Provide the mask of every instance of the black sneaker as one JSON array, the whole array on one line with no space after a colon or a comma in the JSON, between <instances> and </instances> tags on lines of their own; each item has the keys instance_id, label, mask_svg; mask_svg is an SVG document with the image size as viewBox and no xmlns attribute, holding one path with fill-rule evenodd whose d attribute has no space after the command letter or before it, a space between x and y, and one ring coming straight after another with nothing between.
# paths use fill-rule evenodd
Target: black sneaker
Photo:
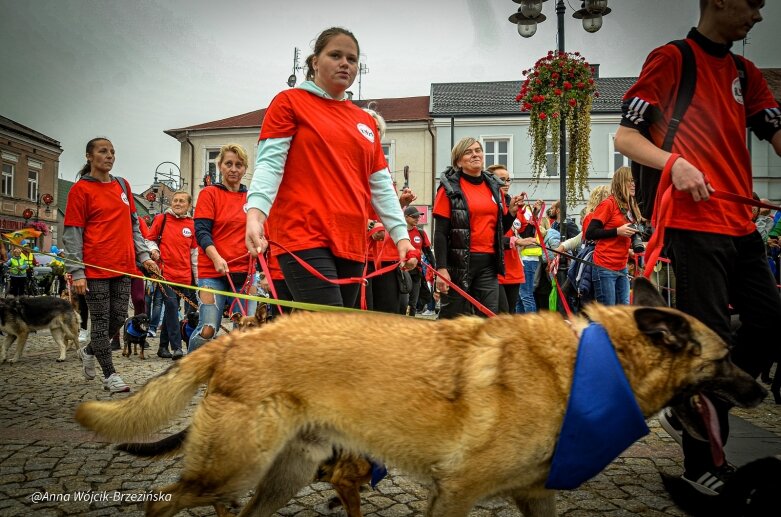
<instances>
[{"instance_id":1,"label":"black sneaker","mask_svg":"<svg viewBox=\"0 0 781 517\"><path fill-rule=\"evenodd\" d=\"M164 347L159 347L157 353L158 357L165 358L171 358L172 356L167 347L163 348Z\"/></svg>"},{"instance_id":2,"label":"black sneaker","mask_svg":"<svg viewBox=\"0 0 781 517\"><path fill-rule=\"evenodd\" d=\"M679 445L682 445L683 426L670 407L666 407L658 415L658 419L661 426Z\"/></svg>"},{"instance_id":3,"label":"black sneaker","mask_svg":"<svg viewBox=\"0 0 781 517\"><path fill-rule=\"evenodd\" d=\"M718 495L721 491L724 485L735 472L735 467L726 462L722 467L694 475L686 471L681 477L685 481L689 483L694 488L701 493L712 496Z\"/></svg>"}]
</instances>

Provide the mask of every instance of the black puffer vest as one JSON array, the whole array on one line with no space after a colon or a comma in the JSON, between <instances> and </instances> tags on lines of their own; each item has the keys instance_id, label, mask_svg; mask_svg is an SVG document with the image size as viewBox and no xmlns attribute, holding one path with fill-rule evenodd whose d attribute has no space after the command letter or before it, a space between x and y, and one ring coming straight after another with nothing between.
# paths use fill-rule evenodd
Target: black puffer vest
<instances>
[{"instance_id":1,"label":"black puffer vest","mask_svg":"<svg viewBox=\"0 0 781 517\"><path fill-rule=\"evenodd\" d=\"M448 167L440 176L440 188L443 188L450 202L450 231L448 236L447 257L447 268L452 281L466 290L470 289L468 277L470 261L470 231L469 210L466 199L460 187L461 171ZM494 242L494 254L498 274L504 274L504 256L502 242L502 237L504 233L502 221L502 195L499 184L489 172L482 171L481 176L490 189L497 206L497 221Z\"/></svg>"}]
</instances>

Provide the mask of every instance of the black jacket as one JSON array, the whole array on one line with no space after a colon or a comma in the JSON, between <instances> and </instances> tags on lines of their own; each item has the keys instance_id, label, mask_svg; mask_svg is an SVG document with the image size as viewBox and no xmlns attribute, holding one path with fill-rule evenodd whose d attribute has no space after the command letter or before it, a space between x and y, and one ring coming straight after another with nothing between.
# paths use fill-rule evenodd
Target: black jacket
<instances>
[{"instance_id":1,"label":"black jacket","mask_svg":"<svg viewBox=\"0 0 781 517\"><path fill-rule=\"evenodd\" d=\"M451 215L449 220L437 217L434 237L437 268L446 267L453 281L468 291L469 287L468 277L470 258L469 250L471 238L470 231L469 208L459 183L461 172L449 167L440 176L440 188L444 190L450 201ZM503 242L504 228L509 228L515 216L503 213L502 204L509 207L510 197L502 194L497 180L488 172L482 170L481 177L490 189L497 206L497 222L494 240L494 255L498 274L504 274L504 263Z\"/></svg>"}]
</instances>

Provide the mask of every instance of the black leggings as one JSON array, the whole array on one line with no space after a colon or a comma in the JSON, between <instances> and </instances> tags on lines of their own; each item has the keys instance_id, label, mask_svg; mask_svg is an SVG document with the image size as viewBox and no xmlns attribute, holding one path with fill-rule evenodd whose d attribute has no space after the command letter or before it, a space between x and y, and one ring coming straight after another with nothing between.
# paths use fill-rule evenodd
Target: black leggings
<instances>
[{"instance_id":1,"label":"black leggings","mask_svg":"<svg viewBox=\"0 0 781 517\"><path fill-rule=\"evenodd\" d=\"M515 313L516 304L519 297L519 288L521 284L500 284L499 295L499 313Z\"/></svg>"},{"instance_id":2,"label":"black leggings","mask_svg":"<svg viewBox=\"0 0 781 517\"><path fill-rule=\"evenodd\" d=\"M334 306L353 307L359 292L360 284L356 283L337 285L318 279L301 266L290 254L283 254L278 257L286 282L294 301ZM360 262L335 257L329 248L316 248L294 252L297 256L306 262L328 279L337 279L355 277L361 277L364 265Z\"/></svg>"},{"instance_id":3,"label":"black leggings","mask_svg":"<svg viewBox=\"0 0 781 517\"><path fill-rule=\"evenodd\" d=\"M88 354L95 356L106 378L115 372L112 360L110 338L119 332L128 316L128 311L130 295L130 277L116 277L108 279L88 279L86 299L91 315L91 326L90 341L86 350Z\"/></svg>"},{"instance_id":4,"label":"black leggings","mask_svg":"<svg viewBox=\"0 0 781 517\"><path fill-rule=\"evenodd\" d=\"M495 258L494 254L472 253L470 257L469 274L469 288L467 293L473 297L493 313L497 313L499 309L499 288ZM450 289L447 294L441 293L441 307L439 319L449 319L466 314L475 314L484 318L485 315L454 290Z\"/></svg>"}]
</instances>

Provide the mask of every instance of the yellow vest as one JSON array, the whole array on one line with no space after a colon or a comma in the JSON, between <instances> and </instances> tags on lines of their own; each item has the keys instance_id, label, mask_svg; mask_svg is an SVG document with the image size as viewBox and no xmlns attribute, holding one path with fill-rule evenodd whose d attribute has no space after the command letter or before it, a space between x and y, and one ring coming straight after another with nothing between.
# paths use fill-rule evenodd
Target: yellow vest
<instances>
[{"instance_id":1,"label":"yellow vest","mask_svg":"<svg viewBox=\"0 0 781 517\"><path fill-rule=\"evenodd\" d=\"M25 276L26 274L24 266L28 266L29 262L25 257L21 256L17 259L12 257L10 260L10 274L13 276Z\"/></svg>"}]
</instances>

